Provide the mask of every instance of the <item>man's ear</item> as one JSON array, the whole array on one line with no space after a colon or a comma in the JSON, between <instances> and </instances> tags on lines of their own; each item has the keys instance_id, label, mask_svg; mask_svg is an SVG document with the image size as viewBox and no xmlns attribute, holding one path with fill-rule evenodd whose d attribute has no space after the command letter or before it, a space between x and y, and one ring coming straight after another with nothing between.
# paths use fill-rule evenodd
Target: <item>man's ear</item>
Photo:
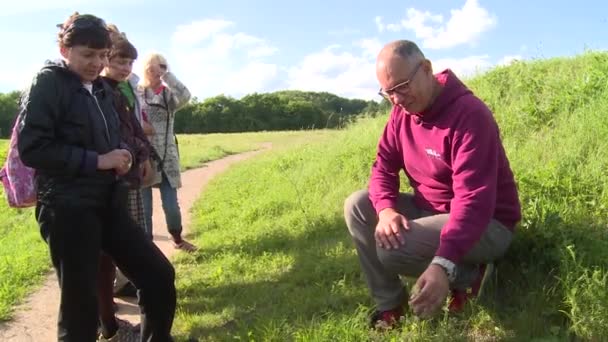
<instances>
[{"instance_id":1,"label":"man's ear","mask_svg":"<svg viewBox=\"0 0 608 342\"><path fill-rule=\"evenodd\" d=\"M423 63L422 67L427 74L430 73L432 76L433 74L433 70L432 63L430 60L426 59L423 62Z\"/></svg>"}]
</instances>

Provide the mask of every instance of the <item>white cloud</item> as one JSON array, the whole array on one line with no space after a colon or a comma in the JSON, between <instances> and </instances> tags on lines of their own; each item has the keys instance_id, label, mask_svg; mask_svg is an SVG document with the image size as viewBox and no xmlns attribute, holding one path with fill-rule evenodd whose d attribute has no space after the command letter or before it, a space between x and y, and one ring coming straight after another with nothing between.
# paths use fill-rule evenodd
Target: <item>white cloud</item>
<instances>
[{"instance_id":1,"label":"white cloud","mask_svg":"<svg viewBox=\"0 0 608 342\"><path fill-rule=\"evenodd\" d=\"M179 25L173 35L172 39L175 44L179 44L194 45L208 39L214 35L234 25L232 22L224 20L207 19L209 20L196 21L186 25Z\"/></svg>"},{"instance_id":2,"label":"white cloud","mask_svg":"<svg viewBox=\"0 0 608 342\"><path fill-rule=\"evenodd\" d=\"M278 67L273 64L257 62L252 62L242 68L236 73L234 73L224 82L229 85L238 85L238 92L242 94L247 94L263 90L278 76Z\"/></svg>"},{"instance_id":3,"label":"white cloud","mask_svg":"<svg viewBox=\"0 0 608 342\"><path fill-rule=\"evenodd\" d=\"M386 27L384 23L383 22L383 18L380 16L376 16L375 19L376 26L379 32L382 33L385 29Z\"/></svg>"},{"instance_id":4,"label":"white cloud","mask_svg":"<svg viewBox=\"0 0 608 342\"><path fill-rule=\"evenodd\" d=\"M383 25L382 28L396 32L405 29L413 31L416 37L422 40L422 47L432 49L441 49L448 48L464 44L474 44L484 32L489 30L496 26L497 20L495 16L491 14L484 8L479 5L478 0L467 0L462 8L450 10L450 18L446 22L442 14L434 14L428 11L423 11L413 8L409 8L406 13L406 18L401 20L400 24L393 24Z\"/></svg>"},{"instance_id":5,"label":"white cloud","mask_svg":"<svg viewBox=\"0 0 608 342\"><path fill-rule=\"evenodd\" d=\"M277 77L280 68L276 65L263 60L274 54L279 50L264 39L242 32L233 32L236 24L230 21L213 19L205 19L188 24L178 26L172 37L172 46L171 55L175 61L169 61L178 76L189 88L193 94L201 99L223 93L230 96L239 97L248 93L270 91L271 84Z\"/></svg>"},{"instance_id":6,"label":"white cloud","mask_svg":"<svg viewBox=\"0 0 608 342\"><path fill-rule=\"evenodd\" d=\"M375 59L384 44L376 38L369 38L367 39L363 39L359 41L354 43L354 45L360 47L363 51L363 56L367 58Z\"/></svg>"},{"instance_id":7,"label":"white cloud","mask_svg":"<svg viewBox=\"0 0 608 342\"><path fill-rule=\"evenodd\" d=\"M306 55L299 65L288 69L288 75L287 88L311 91L327 91L342 96L352 98L372 99L376 98L377 84L375 77L375 57L369 55L370 48L379 42L372 40L365 40L354 44L360 48L357 53L346 52L339 46L330 46L318 52Z\"/></svg>"}]
</instances>

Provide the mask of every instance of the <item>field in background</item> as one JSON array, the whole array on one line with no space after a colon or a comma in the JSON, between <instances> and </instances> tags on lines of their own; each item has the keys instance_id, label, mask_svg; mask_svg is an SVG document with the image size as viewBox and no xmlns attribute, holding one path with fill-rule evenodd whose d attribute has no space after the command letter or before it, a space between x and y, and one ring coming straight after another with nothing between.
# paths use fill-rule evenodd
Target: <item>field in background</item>
<instances>
[{"instance_id":1,"label":"field in background","mask_svg":"<svg viewBox=\"0 0 608 342\"><path fill-rule=\"evenodd\" d=\"M262 132L256 133L234 133L178 135L178 142L180 151L181 163L183 170L198 166L205 162L218 159L227 155L259 149L263 143L271 143L274 149L283 149L292 147L308 141L317 141L336 133L336 131L328 130L309 130L303 131Z\"/></svg>"}]
</instances>

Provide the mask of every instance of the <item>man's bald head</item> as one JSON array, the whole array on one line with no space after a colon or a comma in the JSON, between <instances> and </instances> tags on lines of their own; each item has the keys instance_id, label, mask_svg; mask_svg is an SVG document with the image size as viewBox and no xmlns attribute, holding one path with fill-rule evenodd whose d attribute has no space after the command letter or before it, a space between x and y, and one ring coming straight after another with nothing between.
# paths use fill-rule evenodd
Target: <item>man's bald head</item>
<instances>
[{"instance_id":1,"label":"man's bald head","mask_svg":"<svg viewBox=\"0 0 608 342\"><path fill-rule=\"evenodd\" d=\"M378 58L383 57L398 57L402 59L407 60L414 59L416 62L425 59L424 55L417 45L414 42L406 40L398 40L387 44L380 52Z\"/></svg>"}]
</instances>

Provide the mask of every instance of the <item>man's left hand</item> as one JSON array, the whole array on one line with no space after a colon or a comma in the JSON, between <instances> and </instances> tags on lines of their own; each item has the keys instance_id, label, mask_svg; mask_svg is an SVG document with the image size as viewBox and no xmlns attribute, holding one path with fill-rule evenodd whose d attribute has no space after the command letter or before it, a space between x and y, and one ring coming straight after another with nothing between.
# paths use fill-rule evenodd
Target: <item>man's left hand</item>
<instances>
[{"instance_id":1,"label":"man's left hand","mask_svg":"<svg viewBox=\"0 0 608 342\"><path fill-rule=\"evenodd\" d=\"M428 318L435 314L443 305L449 293L449 282L446 274L442 267L431 263L418 279L414 287L419 290L414 294L410 298L409 304L415 314L422 318Z\"/></svg>"}]
</instances>

